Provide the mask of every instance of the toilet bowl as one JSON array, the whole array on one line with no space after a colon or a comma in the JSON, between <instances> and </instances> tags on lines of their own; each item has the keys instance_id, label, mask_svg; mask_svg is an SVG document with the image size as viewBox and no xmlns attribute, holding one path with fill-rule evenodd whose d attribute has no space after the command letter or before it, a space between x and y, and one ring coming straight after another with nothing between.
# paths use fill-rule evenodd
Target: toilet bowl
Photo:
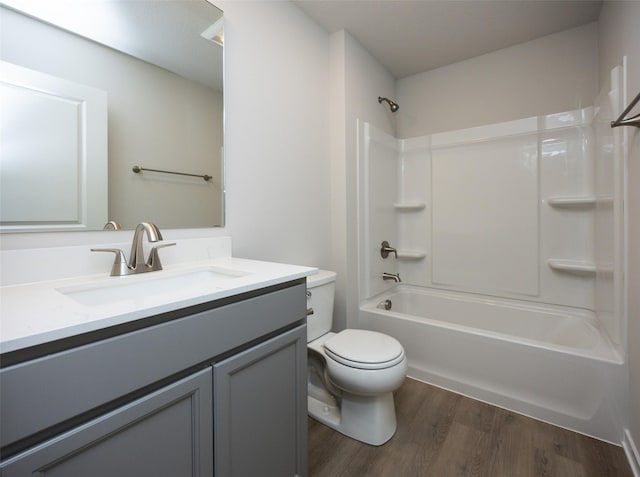
<instances>
[{"instance_id":1,"label":"toilet bowl","mask_svg":"<svg viewBox=\"0 0 640 477\"><path fill-rule=\"evenodd\" d=\"M348 436L371 445L381 445L392 437L397 427L393 393L402 383L406 375L407 362L404 350L399 342L388 335L368 330L349 329L336 333L331 332L336 273L327 271L321 271L307 278L308 323L308 409L311 417Z\"/></svg>"}]
</instances>

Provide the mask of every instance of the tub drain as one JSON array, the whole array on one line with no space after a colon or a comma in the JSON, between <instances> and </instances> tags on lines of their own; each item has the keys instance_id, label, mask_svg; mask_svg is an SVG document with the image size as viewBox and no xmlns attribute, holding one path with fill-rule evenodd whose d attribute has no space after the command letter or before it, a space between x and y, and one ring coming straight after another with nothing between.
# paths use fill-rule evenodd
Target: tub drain
<instances>
[{"instance_id":1,"label":"tub drain","mask_svg":"<svg viewBox=\"0 0 640 477\"><path fill-rule=\"evenodd\" d=\"M378 304L377 307L377 308L387 310L391 310L392 306L392 301L388 299L386 299Z\"/></svg>"}]
</instances>

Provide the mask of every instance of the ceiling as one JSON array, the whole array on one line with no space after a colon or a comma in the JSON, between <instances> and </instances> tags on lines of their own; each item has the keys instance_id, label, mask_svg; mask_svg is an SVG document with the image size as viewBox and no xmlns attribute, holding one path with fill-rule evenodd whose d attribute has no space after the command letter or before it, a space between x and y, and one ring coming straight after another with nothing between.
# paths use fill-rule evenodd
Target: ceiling
<instances>
[{"instance_id":1,"label":"ceiling","mask_svg":"<svg viewBox=\"0 0 640 477\"><path fill-rule=\"evenodd\" d=\"M440 67L598 20L602 0L421 0L294 0L295 4L322 27L330 33L345 29L355 38L398 79Z\"/></svg>"}]
</instances>

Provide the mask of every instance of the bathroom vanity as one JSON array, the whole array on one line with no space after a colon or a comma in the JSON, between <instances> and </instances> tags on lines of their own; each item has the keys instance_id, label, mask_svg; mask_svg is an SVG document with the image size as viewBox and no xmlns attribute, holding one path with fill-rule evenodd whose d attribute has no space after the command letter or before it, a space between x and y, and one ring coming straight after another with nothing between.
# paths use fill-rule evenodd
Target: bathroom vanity
<instances>
[{"instance_id":1,"label":"bathroom vanity","mask_svg":"<svg viewBox=\"0 0 640 477\"><path fill-rule=\"evenodd\" d=\"M3 342L0 376L0 442L2 449L0 474L7 477L28 475L155 476L306 476L306 314L305 277L311 269L273 264L280 272L267 272L268 263L239 260L245 271L255 265L260 272L240 276L230 285L211 286L209 293L186 291L181 300L154 297L115 319L112 315L86 323L84 333L75 325L66 337L52 331ZM51 305L52 314L59 315L62 302L71 314L77 307L113 311L136 299L101 305L76 304L67 296L59 303ZM13 296L47 284L3 288L3 312L11 310ZM25 320L32 311L26 302Z\"/></svg>"}]
</instances>

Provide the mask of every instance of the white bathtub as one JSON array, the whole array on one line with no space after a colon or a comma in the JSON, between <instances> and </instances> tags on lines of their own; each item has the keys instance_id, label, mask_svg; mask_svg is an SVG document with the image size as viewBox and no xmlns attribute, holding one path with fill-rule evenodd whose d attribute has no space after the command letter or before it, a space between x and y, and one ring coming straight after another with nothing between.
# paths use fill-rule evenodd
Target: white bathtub
<instances>
[{"instance_id":1,"label":"white bathtub","mask_svg":"<svg viewBox=\"0 0 640 477\"><path fill-rule=\"evenodd\" d=\"M389 334L401 342L408 356L409 376L474 398L614 443L619 443L622 435L622 425L614 418L625 405L615 397L623 395L624 378L622 362L592 312L572 308L402 285L369 300L360 307L360 326ZM388 311L380 307L385 300L391 300L392 308Z\"/></svg>"}]
</instances>

